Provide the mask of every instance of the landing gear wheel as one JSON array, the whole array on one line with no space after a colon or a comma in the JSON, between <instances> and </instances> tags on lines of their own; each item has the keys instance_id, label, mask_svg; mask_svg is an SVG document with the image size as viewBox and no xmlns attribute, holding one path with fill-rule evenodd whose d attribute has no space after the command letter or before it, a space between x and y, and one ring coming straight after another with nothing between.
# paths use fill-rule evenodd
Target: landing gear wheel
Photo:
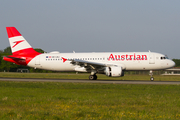
<instances>
[{"instance_id":1,"label":"landing gear wheel","mask_svg":"<svg viewBox=\"0 0 180 120\"><path fill-rule=\"evenodd\" d=\"M97 76L95 75L90 75L89 78L89 80L96 80L97 78Z\"/></svg>"},{"instance_id":2,"label":"landing gear wheel","mask_svg":"<svg viewBox=\"0 0 180 120\"><path fill-rule=\"evenodd\" d=\"M150 80L153 81L154 81L153 75L153 71L151 70L150 69L149 75L151 76Z\"/></svg>"},{"instance_id":3,"label":"landing gear wheel","mask_svg":"<svg viewBox=\"0 0 180 120\"><path fill-rule=\"evenodd\" d=\"M154 81L154 78L152 77L149 79L152 81Z\"/></svg>"},{"instance_id":4,"label":"landing gear wheel","mask_svg":"<svg viewBox=\"0 0 180 120\"><path fill-rule=\"evenodd\" d=\"M89 77L89 80L93 80L94 78L93 74L92 76L91 74Z\"/></svg>"}]
</instances>

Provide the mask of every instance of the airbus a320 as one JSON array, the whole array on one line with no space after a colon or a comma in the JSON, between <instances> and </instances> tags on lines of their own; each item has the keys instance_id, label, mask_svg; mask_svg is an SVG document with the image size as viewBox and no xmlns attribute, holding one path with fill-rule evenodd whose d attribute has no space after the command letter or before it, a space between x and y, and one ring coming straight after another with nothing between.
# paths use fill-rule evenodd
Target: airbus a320
<instances>
[{"instance_id":1,"label":"airbus a320","mask_svg":"<svg viewBox=\"0 0 180 120\"><path fill-rule=\"evenodd\" d=\"M106 76L113 77L120 77L124 76L124 71L149 70L151 76L150 80L153 81L154 79L152 75L152 71L155 70L161 70L171 68L176 64L166 56L162 54L153 52L112 52L84 53L61 53L57 52L43 53L36 52L24 38L15 27L6 27L12 53L12 55L6 56L3 57L4 60L10 62L20 65L22 65L32 67L36 69L40 69L56 71L70 71L85 72L89 72L90 74L89 79L92 80L96 80L97 78L97 73L100 74L105 74Z\"/></svg>"}]
</instances>

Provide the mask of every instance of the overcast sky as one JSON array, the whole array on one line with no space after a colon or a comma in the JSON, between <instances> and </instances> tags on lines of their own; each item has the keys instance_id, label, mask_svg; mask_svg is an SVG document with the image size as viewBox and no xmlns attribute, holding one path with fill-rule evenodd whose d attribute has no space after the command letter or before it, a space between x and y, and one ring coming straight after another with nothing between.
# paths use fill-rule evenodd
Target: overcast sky
<instances>
[{"instance_id":1,"label":"overcast sky","mask_svg":"<svg viewBox=\"0 0 180 120\"><path fill-rule=\"evenodd\" d=\"M142 52L150 50L156 52L168 55L171 59L175 58L180 60L180 54L179 50L180 42L180 0L109 0L1 0L0 5L0 49L2 50L9 46L9 43L5 27L10 26L16 27L25 38L29 42L33 48L40 48L47 52L55 51L64 52L73 52L71 51L80 52Z\"/></svg>"}]
</instances>

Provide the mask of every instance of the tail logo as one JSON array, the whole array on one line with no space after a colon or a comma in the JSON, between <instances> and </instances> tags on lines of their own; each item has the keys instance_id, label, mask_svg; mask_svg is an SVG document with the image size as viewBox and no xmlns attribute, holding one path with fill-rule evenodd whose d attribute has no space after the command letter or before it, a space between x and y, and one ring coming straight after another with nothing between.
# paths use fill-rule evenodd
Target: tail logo
<instances>
[{"instance_id":1,"label":"tail logo","mask_svg":"<svg viewBox=\"0 0 180 120\"><path fill-rule=\"evenodd\" d=\"M24 41L25 40L21 40L19 41L12 42L16 44L11 48L13 48L19 44L20 43Z\"/></svg>"}]
</instances>

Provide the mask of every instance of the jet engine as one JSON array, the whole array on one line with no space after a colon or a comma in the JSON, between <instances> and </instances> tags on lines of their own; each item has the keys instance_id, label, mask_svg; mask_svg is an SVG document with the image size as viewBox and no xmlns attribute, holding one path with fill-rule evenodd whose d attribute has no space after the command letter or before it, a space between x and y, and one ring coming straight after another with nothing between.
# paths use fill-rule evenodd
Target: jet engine
<instances>
[{"instance_id":1,"label":"jet engine","mask_svg":"<svg viewBox=\"0 0 180 120\"><path fill-rule=\"evenodd\" d=\"M123 72L122 67L117 67L111 66L113 67L106 67L105 72L106 76L113 77L119 77L124 76L124 70Z\"/></svg>"}]
</instances>

